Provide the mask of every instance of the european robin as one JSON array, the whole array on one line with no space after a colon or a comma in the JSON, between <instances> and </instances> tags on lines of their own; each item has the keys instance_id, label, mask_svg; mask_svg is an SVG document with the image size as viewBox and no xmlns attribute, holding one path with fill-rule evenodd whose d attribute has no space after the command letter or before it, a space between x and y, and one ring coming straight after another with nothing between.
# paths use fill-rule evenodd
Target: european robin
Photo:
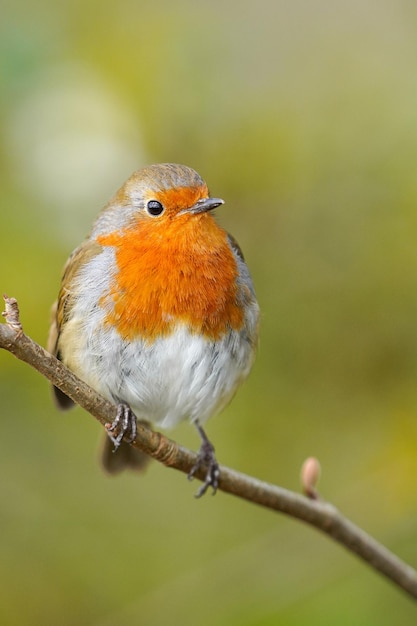
<instances>
[{"instance_id":1,"label":"european robin","mask_svg":"<svg viewBox=\"0 0 417 626\"><path fill-rule=\"evenodd\" d=\"M227 405L251 369L257 345L259 309L249 272L237 241L217 224L211 212L224 203L222 199L210 197L207 185L195 170L182 165L158 164L143 168L132 175L100 213L87 240L71 254L65 266L59 295L54 307L48 348L78 376L106 398L118 404L118 414L108 431L109 437L103 458L105 467L114 473L126 467L142 468L145 456L128 444L136 435L136 418L163 428L172 427L186 419L197 427L202 441L196 464L190 472L191 478L201 465L208 469L205 481L197 495L202 495L210 485L215 493L219 479L219 470L212 445L202 427L209 417L218 413ZM56 404L63 409L71 407L73 402L55 387Z\"/></svg>"}]
</instances>

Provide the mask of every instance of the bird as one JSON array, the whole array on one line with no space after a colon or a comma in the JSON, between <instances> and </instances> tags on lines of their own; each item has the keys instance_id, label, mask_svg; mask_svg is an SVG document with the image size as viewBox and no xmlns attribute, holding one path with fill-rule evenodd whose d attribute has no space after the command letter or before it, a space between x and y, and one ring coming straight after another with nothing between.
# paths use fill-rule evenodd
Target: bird
<instances>
[{"instance_id":1,"label":"bird","mask_svg":"<svg viewBox=\"0 0 417 626\"><path fill-rule=\"evenodd\" d=\"M88 237L70 256L65 266L58 298L53 307L47 349L97 392L118 406L117 415L107 432L108 436L103 455L103 466L112 474L127 468L143 469L146 455L128 444L136 437L136 419L155 427L169 429L185 420L196 426L201 439L201 445L189 479L202 467L207 474L196 496L202 496L210 486L215 494L218 487L220 471L214 448L203 427L208 419L222 411L250 372L256 353L260 312L251 277L239 245L217 222L212 211L225 203L222 199L210 196L207 185L198 173L188 166L170 163L159 163L136 170L99 214ZM54 395L58 409L68 409L75 403L55 386Z\"/></svg>"}]
</instances>

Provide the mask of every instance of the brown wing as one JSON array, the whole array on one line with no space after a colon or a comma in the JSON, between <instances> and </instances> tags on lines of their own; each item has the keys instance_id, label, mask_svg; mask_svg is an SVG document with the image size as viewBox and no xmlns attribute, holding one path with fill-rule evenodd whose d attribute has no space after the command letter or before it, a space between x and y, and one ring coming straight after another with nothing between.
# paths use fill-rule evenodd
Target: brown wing
<instances>
[{"instance_id":1,"label":"brown wing","mask_svg":"<svg viewBox=\"0 0 417 626\"><path fill-rule=\"evenodd\" d=\"M72 290L72 284L74 279L79 271L86 263L100 252L102 248L97 243L88 241L75 250L70 256L65 265L60 290L57 301L53 304L51 312L51 320L47 346L48 351L62 361L62 356L59 351L59 340L61 329L69 317L73 305L74 297ZM65 410L70 408L75 404L72 400L56 387L53 387L54 398L58 408Z\"/></svg>"},{"instance_id":2,"label":"brown wing","mask_svg":"<svg viewBox=\"0 0 417 626\"><path fill-rule=\"evenodd\" d=\"M69 258L64 268L61 286L57 301L53 305L51 313L51 322L48 340L47 349L61 361L62 356L59 349L59 339L61 330L71 315L74 299L74 295L72 291L72 284L79 271L88 261L101 252L102 248L96 243L88 241L73 252ZM122 442L115 454L114 445L106 435L102 459L103 467L111 474L116 474L127 468L134 470L142 471L145 467L150 458L139 450L135 449L126 442ZM63 410L71 408L75 403L58 388L53 387L54 398L57 407Z\"/></svg>"},{"instance_id":3,"label":"brown wing","mask_svg":"<svg viewBox=\"0 0 417 626\"><path fill-rule=\"evenodd\" d=\"M228 237L228 240L233 250L242 261L245 261L243 253L238 243L234 237L229 233L227 233Z\"/></svg>"}]
</instances>

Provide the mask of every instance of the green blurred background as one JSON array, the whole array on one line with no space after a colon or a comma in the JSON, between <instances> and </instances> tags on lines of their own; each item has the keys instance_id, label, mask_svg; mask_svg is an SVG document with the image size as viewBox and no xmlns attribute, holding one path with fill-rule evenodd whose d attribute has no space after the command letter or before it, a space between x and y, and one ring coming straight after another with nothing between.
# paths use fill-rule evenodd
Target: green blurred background
<instances>
[{"instance_id":1,"label":"green blurred background","mask_svg":"<svg viewBox=\"0 0 417 626\"><path fill-rule=\"evenodd\" d=\"M113 3L41 0L2 3L1 35L1 248L0 291L19 298L25 331L44 345L51 307L67 255L85 236L96 213L133 170L150 162L175 161L195 167L208 182L213 194L226 199L218 219L240 241L253 275L263 314L260 349L254 371L229 408L207 426L221 462L261 478L298 490L300 465L308 455L317 455L322 465L321 494L411 564L417 566L417 4L411 0L378 3L362 0L201 2L194 0ZM0 441L0 623L10 625L244 625L383 625L417 623L416 606L402 593L335 544L304 525L222 494L196 501L185 476L152 463L145 477L106 478L98 465L100 426L80 409L63 416L55 411L46 381L5 352L0 353L1 436ZM187 424L170 435L196 450L199 438Z\"/></svg>"}]
</instances>

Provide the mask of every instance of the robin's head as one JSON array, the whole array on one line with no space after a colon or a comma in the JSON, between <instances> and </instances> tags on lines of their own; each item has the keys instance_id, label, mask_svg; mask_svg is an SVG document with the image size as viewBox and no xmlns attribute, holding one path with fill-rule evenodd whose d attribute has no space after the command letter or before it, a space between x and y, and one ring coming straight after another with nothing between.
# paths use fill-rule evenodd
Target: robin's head
<instances>
[{"instance_id":1,"label":"robin's head","mask_svg":"<svg viewBox=\"0 0 417 626\"><path fill-rule=\"evenodd\" d=\"M167 223L177 218L187 220L192 216L203 214L223 204L223 200L210 197L207 185L195 170L184 165L170 164L156 164L144 168L134 173L119 190L105 208L97 220L94 230L94 235L102 235L126 226L139 220L148 222L154 220L162 224Z\"/></svg>"}]
</instances>

